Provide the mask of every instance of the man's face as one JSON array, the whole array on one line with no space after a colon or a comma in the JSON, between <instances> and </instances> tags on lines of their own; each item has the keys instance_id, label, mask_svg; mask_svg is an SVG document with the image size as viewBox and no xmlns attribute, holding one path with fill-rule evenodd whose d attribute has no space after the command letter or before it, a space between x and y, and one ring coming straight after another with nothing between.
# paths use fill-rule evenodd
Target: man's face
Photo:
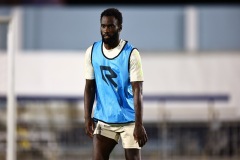
<instances>
[{"instance_id":1,"label":"man's face","mask_svg":"<svg viewBox=\"0 0 240 160\"><path fill-rule=\"evenodd\" d=\"M119 37L119 34L121 30L119 26L118 25L117 19L115 17L111 16L103 16L101 20L101 33L102 39L105 44L109 44L110 45L117 41L118 41Z\"/></svg>"}]
</instances>

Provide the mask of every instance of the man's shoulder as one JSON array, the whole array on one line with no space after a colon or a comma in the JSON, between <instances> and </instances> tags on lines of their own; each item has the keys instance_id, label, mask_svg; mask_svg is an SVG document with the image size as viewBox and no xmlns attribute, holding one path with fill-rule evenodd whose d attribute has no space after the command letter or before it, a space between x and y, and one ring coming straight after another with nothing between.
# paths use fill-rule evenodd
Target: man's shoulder
<instances>
[{"instance_id":1,"label":"man's shoulder","mask_svg":"<svg viewBox=\"0 0 240 160\"><path fill-rule=\"evenodd\" d=\"M91 53L94 46L96 46L97 43L98 45L102 43L102 40L100 40L98 41L93 42L93 44L89 46L86 50L86 54L89 56L91 56Z\"/></svg>"},{"instance_id":2,"label":"man's shoulder","mask_svg":"<svg viewBox=\"0 0 240 160\"><path fill-rule=\"evenodd\" d=\"M98 47L102 45L102 40L98 40L100 41L95 41L92 45L92 47L98 46Z\"/></svg>"},{"instance_id":3,"label":"man's shoulder","mask_svg":"<svg viewBox=\"0 0 240 160\"><path fill-rule=\"evenodd\" d=\"M126 40L125 47L127 45L126 49L127 48L131 49L131 52L135 52L135 53L139 54L139 52L138 48L137 48L132 44L127 41Z\"/></svg>"},{"instance_id":4,"label":"man's shoulder","mask_svg":"<svg viewBox=\"0 0 240 160\"><path fill-rule=\"evenodd\" d=\"M137 49L133 43L128 41L129 40L122 40L124 45L128 45L126 46L130 47L135 50L136 49Z\"/></svg>"},{"instance_id":5,"label":"man's shoulder","mask_svg":"<svg viewBox=\"0 0 240 160\"><path fill-rule=\"evenodd\" d=\"M101 43L103 41L101 40L97 40L99 41L94 41L87 49L91 48L97 43Z\"/></svg>"},{"instance_id":6,"label":"man's shoulder","mask_svg":"<svg viewBox=\"0 0 240 160\"><path fill-rule=\"evenodd\" d=\"M86 52L91 52L93 45L90 45L86 50Z\"/></svg>"}]
</instances>

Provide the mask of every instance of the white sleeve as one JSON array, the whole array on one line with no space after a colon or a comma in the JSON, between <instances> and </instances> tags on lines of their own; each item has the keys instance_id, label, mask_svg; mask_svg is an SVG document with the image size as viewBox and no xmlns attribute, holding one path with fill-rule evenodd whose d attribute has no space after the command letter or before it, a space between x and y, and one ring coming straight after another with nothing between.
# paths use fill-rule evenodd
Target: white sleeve
<instances>
[{"instance_id":1,"label":"white sleeve","mask_svg":"<svg viewBox=\"0 0 240 160\"><path fill-rule=\"evenodd\" d=\"M136 81L144 81L142 66L141 58L138 50L136 49L135 48L132 52L132 53L130 57L130 80L131 82Z\"/></svg>"},{"instance_id":2,"label":"white sleeve","mask_svg":"<svg viewBox=\"0 0 240 160\"><path fill-rule=\"evenodd\" d=\"M91 56L92 46L90 46L86 51L84 58L84 75L85 79L92 79L96 78L94 76L94 71L91 61Z\"/></svg>"}]
</instances>

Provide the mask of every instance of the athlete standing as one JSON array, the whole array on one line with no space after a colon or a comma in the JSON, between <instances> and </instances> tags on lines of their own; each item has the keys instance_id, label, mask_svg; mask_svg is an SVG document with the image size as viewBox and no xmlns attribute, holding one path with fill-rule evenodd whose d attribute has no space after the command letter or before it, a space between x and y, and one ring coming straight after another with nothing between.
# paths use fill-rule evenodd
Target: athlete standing
<instances>
[{"instance_id":1,"label":"athlete standing","mask_svg":"<svg viewBox=\"0 0 240 160\"><path fill-rule=\"evenodd\" d=\"M102 39L94 43L86 50L84 62L84 75L86 80L84 94L85 130L87 135L93 138L93 160L108 160L112 151L121 137L123 147L125 151L125 158L128 160L141 160L141 149L146 143L148 139L142 120L143 114L143 73L141 59L139 52L133 45L126 40L120 39L120 33L122 30L122 14L117 8L108 8L101 13L100 20L100 28ZM94 104L96 104L94 109Z\"/></svg>"}]
</instances>

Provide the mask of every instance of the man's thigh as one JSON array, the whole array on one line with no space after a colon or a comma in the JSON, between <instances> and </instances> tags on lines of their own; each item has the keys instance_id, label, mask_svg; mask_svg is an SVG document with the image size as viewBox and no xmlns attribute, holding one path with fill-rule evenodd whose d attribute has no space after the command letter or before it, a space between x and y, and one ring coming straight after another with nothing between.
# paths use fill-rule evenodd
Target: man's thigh
<instances>
[{"instance_id":1,"label":"man's thigh","mask_svg":"<svg viewBox=\"0 0 240 160\"><path fill-rule=\"evenodd\" d=\"M126 160L140 160L141 158L141 150L139 149L125 149L125 156Z\"/></svg>"},{"instance_id":2,"label":"man's thigh","mask_svg":"<svg viewBox=\"0 0 240 160\"><path fill-rule=\"evenodd\" d=\"M93 139L93 160L108 160L110 155L110 154L114 148L117 143L115 140L101 135L99 134L94 134Z\"/></svg>"}]
</instances>

